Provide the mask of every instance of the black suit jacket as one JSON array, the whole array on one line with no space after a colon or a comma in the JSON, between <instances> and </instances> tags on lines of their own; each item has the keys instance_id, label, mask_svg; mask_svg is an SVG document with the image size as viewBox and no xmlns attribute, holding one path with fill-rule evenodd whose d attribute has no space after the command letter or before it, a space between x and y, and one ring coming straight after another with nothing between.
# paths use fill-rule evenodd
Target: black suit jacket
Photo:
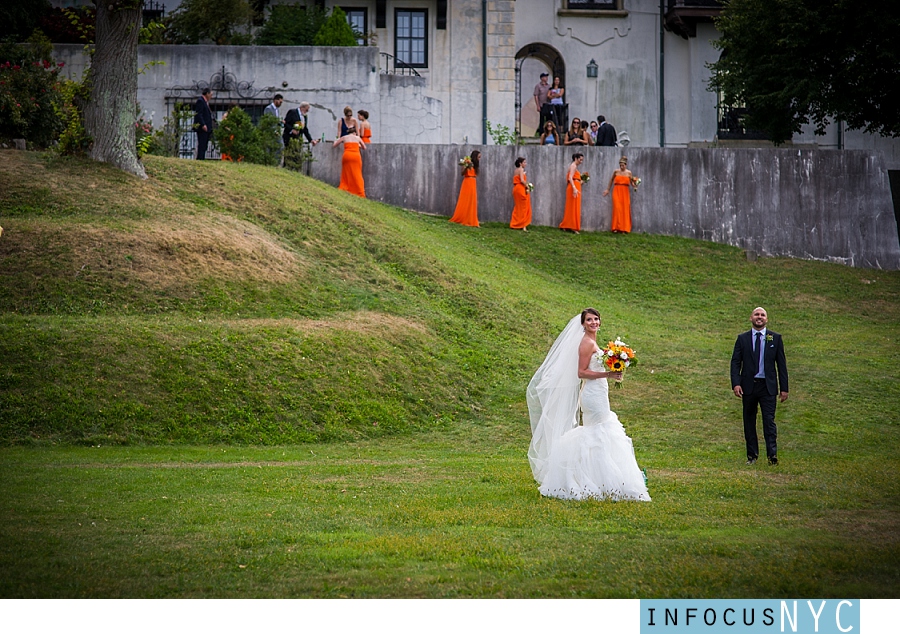
<instances>
[{"instance_id":1,"label":"black suit jacket","mask_svg":"<svg viewBox=\"0 0 900 634\"><path fill-rule=\"evenodd\" d=\"M299 108L292 108L287 112L284 123L283 140L286 147L292 138L299 139L301 134L308 142L312 143L312 139L308 125L308 115L305 119L303 129L297 134L293 134L295 131L293 125L304 119L299 111Z\"/></svg>"},{"instance_id":2,"label":"black suit jacket","mask_svg":"<svg viewBox=\"0 0 900 634\"><path fill-rule=\"evenodd\" d=\"M755 376L758 370L758 358L753 350L753 340L755 333L752 329L739 335L736 340L731 361L731 379L732 389L740 384L744 393L748 393L752 390ZM780 392L788 392L788 376L782 338L780 334L767 329L766 336L762 341L764 345L764 367L766 378L766 387L770 395L778 395L780 383Z\"/></svg>"},{"instance_id":3,"label":"black suit jacket","mask_svg":"<svg viewBox=\"0 0 900 634\"><path fill-rule=\"evenodd\" d=\"M213 124L212 112L207 101L201 96L196 102L194 107L195 113L194 122L196 130L202 132L202 127L207 125L207 133L212 132Z\"/></svg>"},{"instance_id":4,"label":"black suit jacket","mask_svg":"<svg viewBox=\"0 0 900 634\"><path fill-rule=\"evenodd\" d=\"M596 146L615 146L617 141L617 134L615 128L608 122L604 122L599 128L598 132Z\"/></svg>"}]
</instances>

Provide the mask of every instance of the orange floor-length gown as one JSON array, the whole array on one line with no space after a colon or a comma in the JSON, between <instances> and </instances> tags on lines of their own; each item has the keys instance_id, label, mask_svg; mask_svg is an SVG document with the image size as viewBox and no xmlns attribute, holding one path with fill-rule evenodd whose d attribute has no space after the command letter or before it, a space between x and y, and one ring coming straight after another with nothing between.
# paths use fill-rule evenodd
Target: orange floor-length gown
<instances>
[{"instance_id":1,"label":"orange floor-length gown","mask_svg":"<svg viewBox=\"0 0 900 634\"><path fill-rule=\"evenodd\" d=\"M477 212L477 192L476 177L474 168L468 168L464 174L455 211L449 221L461 224L466 226L479 227Z\"/></svg>"},{"instance_id":2,"label":"orange floor-length gown","mask_svg":"<svg viewBox=\"0 0 900 634\"><path fill-rule=\"evenodd\" d=\"M559 227L561 229L567 229L576 231L580 231L581 226L582 186L580 172L576 170L573 178L578 195L577 197L573 195L572 187L572 183L567 180L565 212L563 220Z\"/></svg>"},{"instance_id":3,"label":"orange floor-length gown","mask_svg":"<svg viewBox=\"0 0 900 634\"><path fill-rule=\"evenodd\" d=\"M363 141L367 144L371 144L371 135L372 137L371 129L367 127L367 128L363 129L362 132L361 137Z\"/></svg>"},{"instance_id":4,"label":"orange floor-length gown","mask_svg":"<svg viewBox=\"0 0 900 634\"><path fill-rule=\"evenodd\" d=\"M631 232L631 215L630 194L631 182L629 177L622 175L615 175L612 196L612 214L611 231L627 233Z\"/></svg>"},{"instance_id":5,"label":"orange floor-length gown","mask_svg":"<svg viewBox=\"0 0 900 634\"><path fill-rule=\"evenodd\" d=\"M365 189L362 171L362 159L359 146L355 143L349 143L345 142L343 145L342 168L339 189L343 190L361 197L366 198Z\"/></svg>"},{"instance_id":6,"label":"orange floor-length gown","mask_svg":"<svg viewBox=\"0 0 900 634\"><path fill-rule=\"evenodd\" d=\"M509 228L516 229L523 229L530 225L532 220L532 206L530 193L525 184L525 179L518 176L520 175L513 175L513 188L512 192L514 201L514 207Z\"/></svg>"}]
</instances>

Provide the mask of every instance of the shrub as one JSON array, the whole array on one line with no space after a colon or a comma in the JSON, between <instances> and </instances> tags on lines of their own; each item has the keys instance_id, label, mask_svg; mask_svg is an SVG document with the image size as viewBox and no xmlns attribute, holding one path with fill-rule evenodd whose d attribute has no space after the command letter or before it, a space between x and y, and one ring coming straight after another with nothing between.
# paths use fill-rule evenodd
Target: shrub
<instances>
[{"instance_id":1,"label":"shrub","mask_svg":"<svg viewBox=\"0 0 900 634\"><path fill-rule=\"evenodd\" d=\"M326 20L316 35L313 42L315 46L357 46L357 36L347 21L346 13L339 7L334 7L332 13Z\"/></svg>"},{"instance_id":2,"label":"shrub","mask_svg":"<svg viewBox=\"0 0 900 634\"><path fill-rule=\"evenodd\" d=\"M284 151L284 167L289 170L308 173L309 164L315 160L309 148L309 144L292 137Z\"/></svg>"},{"instance_id":3,"label":"shrub","mask_svg":"<svg viewBox=\"0 0 900 634\"><path fill-rule=\"evenodd\" d=\"M241 161L266 165L276 165L278 161L278 151L280 147L278 140L279 120L271 115L263 116L259 126L254 126L249 116L240 107L233 107L214 130L214 138L224 160Z\"/></svg>"},{"instance_id":4,"label":"shrub","mask_svg":"<svg viewBox=\"0 0 900 634\"><path fill-rule=\"evenodd\" d=\"M40 146L47 146L57 138L62 126L56 114L55 106L61 101L59 67L50 57L46 48L40 44L30 45L2 44L0 48L0 138L22 138Z\"/></svg>"},{"instance_id":5,"label":"shrub","mask_svg":"<svg viewBox=\"0 0 900 634\"><path fill-rule=\"evenodd\" d=\"M57 149L59 153L66 155L76 155L85 153L89 147L92 140L85 130L83 112L85 104L90 95L89 85L85 81L79 82L68 80L62 80L60 87L60 101L54 105L55 114L62 128Z\"/></svg>"},{"instance_id":6,"label":"shrub","mask_svg":"<svg viewBox=\"0 0 900 634\"><path fill-rule=\"evenodd\" d=\"M176 103L171 115L165 117L161 128L156 129L153 133L153 139L147 150L148 154L164 156L178 157L182 138L185 133L193 131L194 112L190 103Z\"/></svg>"},{"instance_id":7,"label":"shrub","mask_svg":"<svg viewBox=\"0 0 900 634\"><path fill-rule=\"evenodd\" d=\"M239 44L249 44L249 37L241 34L249 24L254 14L246 0L183 0L177 10L166 20L167 34L175 44L197 44L209 40L218 45Z\"/></svg>"},{"instance_id":8,"label":"shrub","mask_svg":"<svg viewBox=\"0 0 900 634\"><path fill-rule=\"evenodd\" d=\"M309 46L313 45L316 35L322 27L327 17L327 11L320 7L311 7L307 8L296 4L290 5L277 5L272 8L268 18L259 31L254 42L258 45L281 46Z\"/></svg>"}]
</instances>

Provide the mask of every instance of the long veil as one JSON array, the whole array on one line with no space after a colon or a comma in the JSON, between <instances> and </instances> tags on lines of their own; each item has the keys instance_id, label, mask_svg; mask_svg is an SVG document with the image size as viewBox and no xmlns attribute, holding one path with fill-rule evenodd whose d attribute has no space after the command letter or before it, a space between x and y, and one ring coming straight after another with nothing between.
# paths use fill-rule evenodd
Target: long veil
<instances>
[{"instance_id":1,"label":"long veil","mask_svg":"<svg viewBox=\"0 0 900 634\"><path fill-rule=\"evenodd\" d=\"M585 333L578 314L570 321L554 343L546 357L529 384L526 394L533 434L528 453L528 457L535 480L540 484L547 474L548 460L554 444L564 434L577 426L577 413L580 382L578 375L578 347Z\"/></svg>"}]
</instances>

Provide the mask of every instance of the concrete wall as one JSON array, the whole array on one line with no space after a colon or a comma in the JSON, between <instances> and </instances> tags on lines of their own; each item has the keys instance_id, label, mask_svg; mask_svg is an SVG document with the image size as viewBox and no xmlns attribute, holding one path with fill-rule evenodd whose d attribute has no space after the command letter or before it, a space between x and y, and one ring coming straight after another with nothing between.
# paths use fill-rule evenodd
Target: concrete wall
<instances>
[{"instance_id":1,"label":"concrete wall","mask_svg":"<svg viewBox=\"0 0 900 634\"><path fill-rule=\"evenodd\" d=\"M164 62L146 68L138 79L138 101L147 118L160 127L167 112L166 95L198 96L200 92L189 89L199 82L209 82L211 76L224 68L239 82L252 82L252 87L244 90L245 94L254 93L256 98L269 99L277 92L286 97L281 109L282 115L302 101L311 102L310 130L316 136L334 137L344 106L369 110L374 140L390 143L440 143L444 132L442 103L426 94L427 79L381 74L379 50L373 47L287 47L188 45L143 45L139 47L138 66L142 67L153 62ZM81 45L56 44L53 49L56 60L65 63L63 71L69 78L80 79L88 62ZM217 92L213 99L227 103L240 100L236 94ZM174 92L175 87L184 87L184 91Z\"/></svg>"},{"instance_id":2,"label":"concrete wall","mask_svg":"<svg viewBox=\"0 0 900 634\"><path fill-rule=\"evenodd\" d=\"M632 172L644 181L632 200L633 231L687 237L732 245L767 255L831 261L866 268L900 269L900 245L886 168L881 154L862 151L763 149L687 149L629 148L627 154ZM477 147L483 154L478 184L480 221L509 223L512 209L511 185L515 158L521 155L528 159L528 176L535 184L533 199L534 225L557 226L563 216L566 172L573 150L561 147L436 146L372 144L363 154L367 197L410 209L447 216L453 213L461 180L457 160ZM611 216L611 200L601 195L618 163L620 148L588 148L582 169L593 176L584 189L582 221L584 231L609 231ZM310 175L336 186L339 182L341 150L320 144L315 150Z\"/></svg>"}]
</instances>

